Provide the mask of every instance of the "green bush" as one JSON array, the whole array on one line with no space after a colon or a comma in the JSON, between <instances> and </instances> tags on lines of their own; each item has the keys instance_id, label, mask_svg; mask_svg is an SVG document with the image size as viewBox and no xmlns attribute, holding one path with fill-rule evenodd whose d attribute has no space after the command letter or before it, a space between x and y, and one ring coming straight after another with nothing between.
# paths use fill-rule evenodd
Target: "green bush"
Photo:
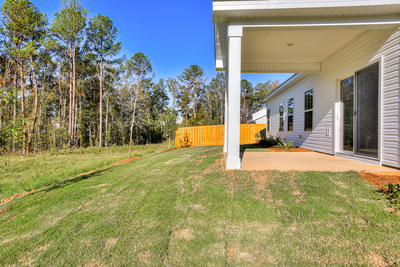
<instances>
[{"instance_id":1,"label":"green bush","mask_svg":"<svg viewBox=\"0 0 400 267\"><path fill-rule=\"evenodd\" d=\"M260 144L267 147L273 147L279 144L280 139L281 140L279 137L275 137L271 135L265 138L260 141Z\"/></svg>"},{"instance_id":2,"label":"green bush","mask_svg":"<svg viewBox=\"0 0 400 267\"><path fill-rule=\"evenodd\" d=\"M285 140L281 139L280 139L277 145L273 146L276 148L283 149L291 149L296 148L296 147L293 142L294 141L287 142L286 144Z\"/></svg>"},{"instance_id":3,"label":"green bush","mask_svg":"<svg viewBox=\"0 0 400 267\"><path fill-rule=\"evenodd\" d=\"M400 185L398 184L387 184L386 187L387 191L386 192L386 198L391 201L391 203L395 205L396 207L399 203L400 205Z\"/></svg>"}]
</instances>

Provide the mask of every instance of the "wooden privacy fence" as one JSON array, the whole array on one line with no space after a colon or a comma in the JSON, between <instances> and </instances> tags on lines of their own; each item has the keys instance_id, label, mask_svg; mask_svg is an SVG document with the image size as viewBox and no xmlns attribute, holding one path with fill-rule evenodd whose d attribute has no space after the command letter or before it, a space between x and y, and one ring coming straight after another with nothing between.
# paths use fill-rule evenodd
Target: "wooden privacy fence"
<instances>
[{"instance_id":1,"label":"wooden privacy fence","mask_svg":"<svg viewBox=\"0 0 400 267\"><path fill-rule=\"evenodd\" d=\"M224 137L225 125L214 125L212 126L207 126L187 127L179 128L176 132L176 147L178 148L182 147L205 146L215 146L224 145ZM261 140L261 138L265 137L266 124L242 124L240 130L240 144L254 144Z\"/></svg>"}]
</instances>

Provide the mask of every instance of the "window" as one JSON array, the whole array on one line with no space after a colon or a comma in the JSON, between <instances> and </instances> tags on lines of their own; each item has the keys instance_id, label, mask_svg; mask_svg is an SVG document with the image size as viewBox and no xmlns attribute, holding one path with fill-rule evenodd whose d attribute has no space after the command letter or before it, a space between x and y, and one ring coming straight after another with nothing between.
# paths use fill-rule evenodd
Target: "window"
<instances>
[{"instance_id":1,"label":"window","mask_svg":"<svg viewBox=\"0 0 400 267\"><path fill-rule=\"evenodd\" d=\"M288 131L293 131L293 116L294 104L294 100L293 98L288 101Z\"/></svg>"},{"instance_id":2,"label":"window","mask_svg":"<svg viewBox=\"0 0 400 267\"><path fill-rule=\"evenodd\" d=\"M280 104L279 110L280 118L279 131L284 131L284 125L283 127L284 120L283 115L284 117L284 104L282 104L284 103Z\"/></svg>"},{"instance_id":3,"label":"window","mask_svg":"<svg viewBox=\"0 0 400 267\"><path fill-rule=\"evenodd\" d=\"M313 90L310 90L305 93L305 116L304 127L305 131L312 131L313 129Z\"/></svg>"},{"instance_id":4,"label":"window","mask_svg":"<svg viewBox=\"0 0 400 267\"><path fill-rule=\"evenodd\" d=\"M268 109L267 112L267 132L271 131L270 130L270 109Z\"/></svg>"}]
</instances>

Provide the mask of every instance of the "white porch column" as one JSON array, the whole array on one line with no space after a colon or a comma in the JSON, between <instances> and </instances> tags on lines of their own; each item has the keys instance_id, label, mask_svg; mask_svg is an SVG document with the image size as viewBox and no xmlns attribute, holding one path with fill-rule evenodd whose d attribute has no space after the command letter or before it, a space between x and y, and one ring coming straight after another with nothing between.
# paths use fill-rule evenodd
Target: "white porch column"
<instances>
[{"instance_id":1,"label":"white porch column","mask_svg":"<svg viewBox=\"0 0 400 267\"><path fill-rule=\"evenodd\" d=\"M224 147L223 149L224 153L227 153L228 141L228 120L229 116L228 101L228 76L229 74L227 70L225 73L226 84L225 93L225 113L224 122L225 126L224 133Z\"/></svg>"},{"instance_id":2,"label":"white porch column","mask_svg":"<svg viewBox=\"0 0 400 267\"><path fill-rule=\"evenodd\" d=\"M227 85L228 107L228 115L227 144L227 155L225 165L227 170L237 169L241 169L240 148L240 95L241 73L241 39L243 34L243 30L242 26L228 26L228 58L227 63L228 81Z\"/></svg>"}]
</instances>

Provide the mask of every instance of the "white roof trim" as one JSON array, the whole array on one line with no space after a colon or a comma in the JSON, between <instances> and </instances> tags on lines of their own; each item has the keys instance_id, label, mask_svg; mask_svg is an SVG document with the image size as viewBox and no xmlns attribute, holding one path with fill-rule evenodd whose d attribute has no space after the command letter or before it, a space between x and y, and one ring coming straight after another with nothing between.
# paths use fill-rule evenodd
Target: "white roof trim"
<instances>
[{"instance_id":1,"label":"white roof trim","mask_svg":"<svg viewBox=\"0 0 400 267\"><path fill-rule=\"evenodd\" d=\"M277 88L269 95L264 99L264 101L268 101L270 99L274 97L281 92L285 90L291 85L299 80L303 73L298 73L296 74L295 74L287 80Z\"/></svg>"},{"instance_id":2,"label":"white roof trim","mask_svg":"<svg viewBox=\"0 0 400 267\"><path fill-rule=\"evenodd\" d=\"M318 8L341 7L351 7L358 6L362 7L366 6L383 5L392 5L399 4L398 0L379 0L379 4L376 0L350 1L332 1L310 0L306 2L302 1L293 1L271 0L267 1L263 0L261 1L213 1L213 11L227 11L250 10L280 9L309 8Z\"/></svg>"}]
</instances>

